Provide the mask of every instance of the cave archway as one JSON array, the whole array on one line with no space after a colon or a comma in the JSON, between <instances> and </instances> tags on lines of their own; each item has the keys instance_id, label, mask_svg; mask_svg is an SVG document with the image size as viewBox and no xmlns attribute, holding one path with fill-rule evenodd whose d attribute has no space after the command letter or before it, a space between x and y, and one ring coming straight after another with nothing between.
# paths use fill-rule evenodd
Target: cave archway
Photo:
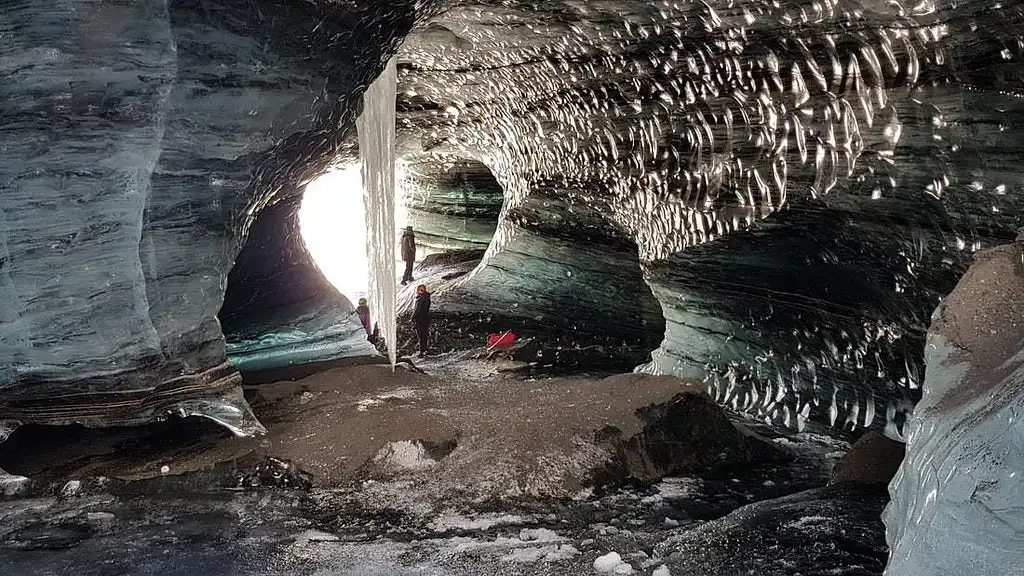
<instances>
[{"instance_id":1,"label":"cave archway","mask_svg":"<svg viewBox=\"0 0 1024 576\"><path fill-rule=\"evenodd\" d=\"M260 211L229 275L224 301L219 314L230 359L244 373L349 357L375 355L354 312L354 303L367 293L366 227L360 164L352 159L312 180L298 193ZM504 199L501 186L483 163L466 159L421 159L410 162L401 159L396 165L396 232L410 224L417 232L417 281L429 281L432 291L452 286L478 266L496 230Z\"/></svg>"},{"instance_id":2,"label":"cave archway","mask_svg":"<svg viewBox=\"0 0 1024 576\"><path fill-rule=\"evenodd\" d=\"M478 160L455 157L418 157L408 161L403 186L399 193L408 226L415 228L418 248L415 275L418 281L427 282L431 291L446 290L464 279L480 265L497 229L505 200L503 188L489 168ZM402 293L400 308L409 303L412 294L407 290Z\"/></svg>"}]
</instances>

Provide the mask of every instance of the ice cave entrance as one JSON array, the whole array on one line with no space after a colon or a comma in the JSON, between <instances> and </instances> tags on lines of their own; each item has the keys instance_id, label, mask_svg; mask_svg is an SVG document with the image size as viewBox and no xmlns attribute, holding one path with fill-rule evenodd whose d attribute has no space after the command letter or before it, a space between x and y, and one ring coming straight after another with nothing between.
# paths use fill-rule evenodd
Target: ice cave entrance
<instances>
[{"instance_id":1,"label":"ice cave entrance","mask_svg":"<svg viewBox=\"0 0 1024 576\"><path fill-rule=\"evenodd\" d=\"M366 244L366 224L363 187L360 164L355 163L321 175L306 185L299 211L299 224L304 243L312 258L330 283L354 303L368 293L368 260ZM401 162L396 162L395 244L395 260L400 260L397 238L400 230L407 225L408 215L401 184L406 180L406 166Z\"/></svg>"}]
</instances>

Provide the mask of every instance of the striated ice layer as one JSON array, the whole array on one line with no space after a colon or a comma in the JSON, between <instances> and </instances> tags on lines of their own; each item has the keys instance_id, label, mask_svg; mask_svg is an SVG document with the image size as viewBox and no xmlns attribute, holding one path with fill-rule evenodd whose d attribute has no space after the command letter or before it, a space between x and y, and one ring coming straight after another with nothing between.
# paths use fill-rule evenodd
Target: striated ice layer
<instances>
[{"instance_id":1,"label":"striated ice layer","mask_svg":"<svg viewBox=\"0 0 1024 576\"><path fill-rule=\"evenodd\" d=\"M889 489L891 500L884 514L890 554L887 576L957 576L969 574L1024 574L1024 421L1020 420L1024 410L1024 331L1024 279L1021 274L1021 253L1017 247L1006 246L982 254L947 300L938 308L928 337L924 394L910 421L906 456Z\"/></svg>"},{"instance_id":2,"label":"striated ice layer","mask_svg":"<svg viewBox=\"0 0 1024 576\"><path fill-rule=\"evenodd\" d=\"M360 155L362 164L367 230L367 254L370 271L368 299L379 323L381 334L387 345L389 361L393 367L396 361L397 346L395 251L395 146L396 89L397 77L396 61L392 57L382 73L369 87L363 97L363 111L357 121Z\"/></svg>"},{"instance_id":3,"label":"striated ice layer","mask_svg":"<svg viewBox=\"0 0 1024 576\"><path fill-rule=\"evenodd\" d=\"M1022 222L1024 175L1017 169L1024 112L1020 74L1024 13L1019 3L814 1L773 3L719 1L692 3L606 2L546 2L525 10L515 4L454 7L404 44L400 94L410 119L429 154L480 159L506 189L506 203L484 267L515 241L508 217L542 190L552 190L576 221L582 208L600 213L604 224L632 240L666 316L666 338L645 370L704 378L719 400L762 417L799 428L809 419L852 431L874 426L899 439L904 434L909 410L920 394L923 343L930 313L979 249L1005 242ZM723 246L733 237L746 233L742 244Z\"/></svg>"},{"instance_id":4,"label":"striated ice layer","mask_svg":"<svg viewBox=\"0 0 1024 576\"><path fill-rule=\"evenodd\" d=\"M304 323L301 328L264 334L252 339L228 340L226 345L228 357L234 366L244 372L253 372L289 366L328 361L344 358L374 356L378 354L377 350L367 339L367 335L356 315L352 313L326 325L311 325ZM330 314L324 313L323 318L333 318Z\"/></svg>"}]
</instances>

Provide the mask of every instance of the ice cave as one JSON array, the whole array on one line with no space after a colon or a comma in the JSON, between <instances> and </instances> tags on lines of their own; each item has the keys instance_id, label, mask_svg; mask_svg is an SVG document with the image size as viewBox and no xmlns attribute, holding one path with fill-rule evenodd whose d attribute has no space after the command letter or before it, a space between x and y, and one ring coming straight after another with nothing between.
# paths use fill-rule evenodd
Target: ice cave
<instances>
[{"instance_id":1,"label":"ice cave","mask_svg":"<svg viewBox=\"0 0 1024 576\"><path fill-rule=\"evenodd\" d=\"M1024 570L1024 0L4 0L0 5L0 463L0 574L759 575L1006 576ZM406 227L416 238L406 258Z\"/></svg>"}]
</instances>

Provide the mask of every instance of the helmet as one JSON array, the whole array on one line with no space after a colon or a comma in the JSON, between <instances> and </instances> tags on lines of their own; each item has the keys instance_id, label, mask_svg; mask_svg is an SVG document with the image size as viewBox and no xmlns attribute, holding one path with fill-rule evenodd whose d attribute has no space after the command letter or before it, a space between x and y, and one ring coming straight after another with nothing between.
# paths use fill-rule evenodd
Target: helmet
<instances>
[{"instance_id":1,"label":"helmet","mask_svg":"<svg viewBox=\"0 0 1024 576\"><path fill-rule=\"evenodd\" d=\"M425 293L426 291L426 286L422 284L417 286L416 291L418 294L421 293Z\"/></svg>"},{"instance_id":2,"label":"helmet","mask_svg":"<svg viewBox=\"0 0 1024 576\"><path fill-rule=\"evenodd\" d=\"M365 298L360 298L358 301L358 305L361 306L366 306L367 304L367 299Z\"/></svg>"}]
</instances>

